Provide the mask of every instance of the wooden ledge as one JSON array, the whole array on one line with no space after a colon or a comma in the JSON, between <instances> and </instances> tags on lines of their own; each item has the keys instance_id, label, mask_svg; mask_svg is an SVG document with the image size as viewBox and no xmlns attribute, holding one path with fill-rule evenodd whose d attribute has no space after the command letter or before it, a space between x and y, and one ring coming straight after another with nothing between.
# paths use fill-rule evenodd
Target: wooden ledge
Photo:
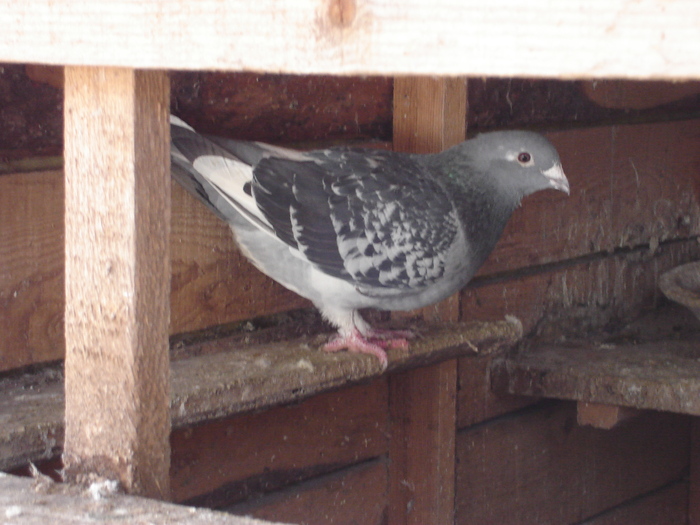
<instances>
[{"instance_id":1,"label":"wooden ledge","mask_svg":"<svg viewBox=\"0 0 700 525\"><path fill-rule=\"evenodd\" d=\"M646 323L646 332L655 332L650 340L643 337L632 340L609 338L603 342L583 341L561 344L542 344L496 360L491 371L492 387L496 392L571 400L608 405L659 410L700 416L700 334L696 327L680 335L677 326L657 314L637 323L638 327ZM662 336L664 329L668 334Z\"/></svg>"},{"instance_id":2,"label":"wooden ledge","mask_svg":"<svg viewBox=\"0 0 700 525\"><path fill-rule=\"evenodd\" d=\"M383 374L375 358L343 352L328 354L318 350L326 335L302 337L293 341L243 345L236 336L190 344L184 352L193 356L171 362L171 415L173 428L180 428L210 420L297 401L325 391L372 379ZM0 381L0 471L24 466L27 462L51 458L60 453L63 441L64 411L63 376L61 370L54 367L18 376L10 376ZM409 352L390 350L388 372L399 371L458 357L492 352L515 344L521 336L521 327L516 320L489 323L422 325L417 329L421 336L411 343Z\"/></svg>"},{"instance_id":3,"label":"wooden ledge","mask_svg":"<svg viewBox=\"0 0 700 525\"><path fill-rule=\"evenodd\" d=\"M44 477L35 479L12 476L0 473L0 516L4 516L3 523L21 523L25 525L101 523L109 524L124 523L157 525L161 524L254 525L275 525L270 522L232 515L225 513L177 505L156 500L120 494L101 494L97 484L87 489L60 483L55 483Z\"/></svg>"}]
</instances>

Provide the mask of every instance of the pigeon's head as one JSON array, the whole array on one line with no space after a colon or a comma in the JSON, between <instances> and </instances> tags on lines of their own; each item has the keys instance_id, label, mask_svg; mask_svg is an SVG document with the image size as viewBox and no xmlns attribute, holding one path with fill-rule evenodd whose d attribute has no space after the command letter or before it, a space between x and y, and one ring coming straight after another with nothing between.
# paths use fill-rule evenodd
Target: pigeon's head
<instances>
[{"instance_id":1,"label":"pigeon's head","mask_svg":"<svg viewBox=\"0 0 700 525\"><path fill-rule=\"evenodd\" d=\"M466 153L470 158L470 164L480 172L495 178L501 188L511 190L521 197L549 188L559 190L569 194L569 183L563 171L558 153L549 140L537 133L525 131L500 131L481 134L463 144L468 145Z\"/></svg>"}]
</instances>

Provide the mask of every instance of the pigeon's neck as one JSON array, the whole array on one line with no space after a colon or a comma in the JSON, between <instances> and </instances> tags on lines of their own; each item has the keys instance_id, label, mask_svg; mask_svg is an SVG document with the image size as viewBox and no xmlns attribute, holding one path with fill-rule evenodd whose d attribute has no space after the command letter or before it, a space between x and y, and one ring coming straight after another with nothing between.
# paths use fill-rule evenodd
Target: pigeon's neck
<instances>
[{"instance_id":1,"label":"pigeon's neck","mask_svg":"<svg viewBox=\"0 0 700 525\"><path fill-rule=\"evenodd\" d=\"M475 251L474 257L477 267L481 265L488 255L493 249L514 210L519 206L522 197L509 189L499 186L498 181L489 175L473 171L469 178L449 176L443 177L443 183L453 197L455 205L470 244Z\"/></svg>"}]
</instances>

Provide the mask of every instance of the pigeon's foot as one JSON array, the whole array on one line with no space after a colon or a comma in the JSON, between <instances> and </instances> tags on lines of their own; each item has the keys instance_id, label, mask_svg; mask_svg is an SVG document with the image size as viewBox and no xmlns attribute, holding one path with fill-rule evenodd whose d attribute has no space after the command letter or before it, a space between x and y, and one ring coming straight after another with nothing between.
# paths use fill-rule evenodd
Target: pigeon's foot
<instances>
[{"instance_id":1,"label":"pigeon's foot","mask_svg":"<svg viewBox=\"0 0 700 525\"><path fill-rule=\"evenodd\" d=\"M396 349L408 349L409 344L407 340L416 336L413 332L406 331L372 330L367 338L357 330L353 330L353 332L347 335L343 335L339 334L322 347L325 352L334 352L346 349L351 352L367 354L372 355L378 358L383 370L387 369L388 361L385 349L389 348Z\"/></svg>"}]
</instances>

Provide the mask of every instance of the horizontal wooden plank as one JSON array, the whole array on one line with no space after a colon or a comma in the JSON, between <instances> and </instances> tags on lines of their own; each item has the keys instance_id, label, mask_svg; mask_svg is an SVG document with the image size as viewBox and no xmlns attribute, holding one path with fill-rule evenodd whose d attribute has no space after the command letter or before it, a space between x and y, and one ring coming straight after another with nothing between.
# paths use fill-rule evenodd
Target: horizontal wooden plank
<instances>
[{"instance_id":1,"label":"horizontal wooden plank","mask_svg":"<svg viewBox=\"0 0 700 525\"><path fill-rule=\"evenodd\" d=\"M195 357L177 360L171 364L171 415L173 428L180 428L205 421L301 400L321 392L378 377L383 373L376 359L346 352L329 354L318 350L325 336L308 336L291 341L247 346L234 336L214 341L195 343L188 349ZM0 469L9 469L21 466L30 460L50 457L62 446L64 401L61 373L55 371L4 378L0 387ZM505 320L498 323L475 323L417 327L422 337L411 343L409 352L389 349L389 371L400 370L465 355L490 352L513 345L521 335L520 326Z\"/></svg>"},{"instance_id":2,"label":"horizontal wooden plank","mask_svg":"<svg viewBox=\"0 0 700 525\"><path fill-rule=\"evenodd\" d=\"M688 482L682 481L633 500L585 521L580 525L675 525L688 523Z\"/></svg>"},{"instance_id":3,"label":"horizontal wooden plank","mask_svg":"<svg viewBox=\"0 0 700 525\"><path fill-rule=\"evenodd\" d=\"M295 523L324 523L336 525L381 525L386 523L387 466L385 460L380 459L365 463L291 487L285 491L271 494L251 501L247 503L227 508L227 512L262 519L283 519Z\"/></svg>"},{"instance_id":4,"label":"horizontal wooden plank","mask_svg":"<svg viewBox=\"0 0 700 525\"><path fill-rule=\"evenodd\" d=\"M676 120L695 118L699 115L699 101L696 94L700 89L700 82L688 82L609 80L568 81L547 79L489 77L491 78L469 78L469 105L468 128L472 133L491 129L520 128L564 129L568 127L598 126L605 123L618 124Z\"/></svg>"},{"instance_id":5,"label":"horizontal wooden plank","mask_svg":"<svg viewBox=\"0 0 700 525\"><path fill-rule=\"evenodd\" d=\"M388 446L388 392L386 378L380 378L370 383L319 395L298 404L257 412L177 430L173 434L171 440L172 451L171 486L173 500L210 508L219 508L246 500L256 494L270 492L324 473L335 471L343 466L363 461L386 454Z\"/></svg>"},{"instance_id":6,"label":"horizontal wooden plank","mask_svg":"<svg viewBox=\"0 0 700 525\"><path fill-rule=\"evenodd\" d=\"M59 171L0 176L0 331L3 335L0 342L0 370L10 369L31 363L57 359L63 356L65 346L64 339L63 313L65 301L64 280L64 223L63 219L64 193L63 173Z\"/></svg>"},{"instance_id":7,"label":"horizontal wooden plank","mask_svg":"<svg viewBox=\"0 0 700 525\"><path fill-rule=\"evenodd\" d=\"M495 0L491 2L443 0L436 2L381 0L308 0L286 4L268 0L252 3L241 0L214 1L116 0L91 4L34 0L9 4L0 13L0 24L5 32L0 47L0 61L149 68L243 70L303 73L414 74L577 77L700 78L700 8L694 0L627 2L623 0L553 2L532 2L525 11L517 0Z\"/></svg>"},{"instance_id":8,"label":"horizontal wooden plank","mask_svg":"<svg viewBox=\"0 0 700 525\"><path fill-rule=\"evenodd\" d=\"M459 433L457 443L457 503L456 524L487 523L529 524L534 523L550 524L575 523L636 497L683 478L689 463L690 418L684 416L650 412L609 431L577 426L574 403L552 402L514 417L499 418L481 425L477 425Z\"/></svg>"},{"instance_id":9,"label":"horizontal wooden plank","mask_svg":"<svg viewBox=\"0 0 700 525\"><path fill-rule=\"evenodd\" d=\"M176 505L152 499L123 495L105 485L93 484L90 489L59 483L55 483L44 477L35 480L13 476L0 473L0 513L3 517L3 522L8 524L19 523L26 525L43 525L47 523L62 525L91 523L149 525L183 524L200 525L273 525L275 523L208 510Z\"/></svg>"},{"instance_id":10,"label":"horizontal wooden plank","mask_svg":"<svg viewBox=\"0 0 700 525\"><path fill-rule=\"evenodd\" d=\"M533 344L526 350L495 361L491 374L494 390L523 395L530 395L700 415L700 331L693 316L686 320L690 328L680 336L678 331L689 314L672 304L665 313L665 320L659 312L645 317L638 323L645 323L647 331L659 330L653 337L635 331L619 334L602 334L579 341L574 340L558 344Z\"/></svg>"},{"instance_id":11,"label":"horizontal wooden plank","mask_svg":"<svg viewBox=\"0 0 700 525\"><path fill-rule=\"evenodd\" d=\"M700 92L700 82L682 82L674 83L659 81L634 82L615 80L604 80L602 81L593 81L581 82L580 86L587 97L604 108L632 110L640 110L668 104L688 97L697 96Z\"/></svg>"},{"instance_id":12,"label":"horizontal wooden plank","mask_svg":"<svg viewBox=\"0 0 700 525\"><path fill-rule=\"evenodd\" d=\"M535 273L520 275L516 272L509 278L466 289L462 294L461 303L463 318L484 320L501 318L506 315L516 315L523 325L524 333L556 340L569 337L598 337L603 331L619 330L643 312L654 308L659 301L658 277L662 272L686 261L700 258L700 246L694 238L687 241L660 246L652 255L647 249L570 264ZM462 427L483 421L534 402L532 395L515 395L503 390L495 392L490 388L492 363L499 356L482 356L463 360L459 366L458 426ZM649 323L649 330L655 326L669 334L668 326L663 323ZM687 323L693 323L692 315L680 310L681 318Z\"/></svg>"},{"instance_id":13,"label":"horizontal wooden plank","mask_svg":"<svg viewBox=\"0 0 700 525\"><path fill-rule=\"evenodd\" d=\"M233 138L285 144L388 142L392 137L392 106L393 78L369 76L290 75L211 71L171 71L171 110L201 132L223 135ZM467 129L472 133L505 128L560 128L660 121L685 120L700 116L699 82L638 81L624 80L567 81L547 79L489 77L469 79ZM29 169L19 161L35 155L60 155L62 147L62 100L63 70L61 66L3 64L0 68L0 83L9 87L0 91L0 102L7 125L0 127L0 171L8 173ZM43 169L61 168L59 163Z\"/></svg>"},{"instance_id":14,"label":"horizontal wooden plank","mask_svg":"<svg viewBox=\"0 0 700 525\"><path fill-rule=\"evenodd\" d=\"M233 352L221 352L175 361L172 365L172 391L173 425L180 426L250 410L255 410L308 397L319 392L380 376L382 371L378 361L370 356L340 352L330 354L317 350L327 336L301 338L293 341L230 349ZM453 357L487 353L512 346L521 336L519 324L509 322L454 324L414 326L422 336L411 343L409 350L388 349L388 372L439 362ZM227 346L226 339L205 344L224 350Z\"/></svg>"},{"instance_id":15,"label":"horizontal wooden plank","mask_svg":"<svg viewBox=\"0 0 700 525\"><path fill-rule=\"evenodd\" d=\"M691 342L665 341L627 345L600 345L583 343L579 345L543 345L497 363L492 374L495 389L516 394L574 400L700 415L700 354L698 350L699 338Z\"/></svg>"}]
</instances>

